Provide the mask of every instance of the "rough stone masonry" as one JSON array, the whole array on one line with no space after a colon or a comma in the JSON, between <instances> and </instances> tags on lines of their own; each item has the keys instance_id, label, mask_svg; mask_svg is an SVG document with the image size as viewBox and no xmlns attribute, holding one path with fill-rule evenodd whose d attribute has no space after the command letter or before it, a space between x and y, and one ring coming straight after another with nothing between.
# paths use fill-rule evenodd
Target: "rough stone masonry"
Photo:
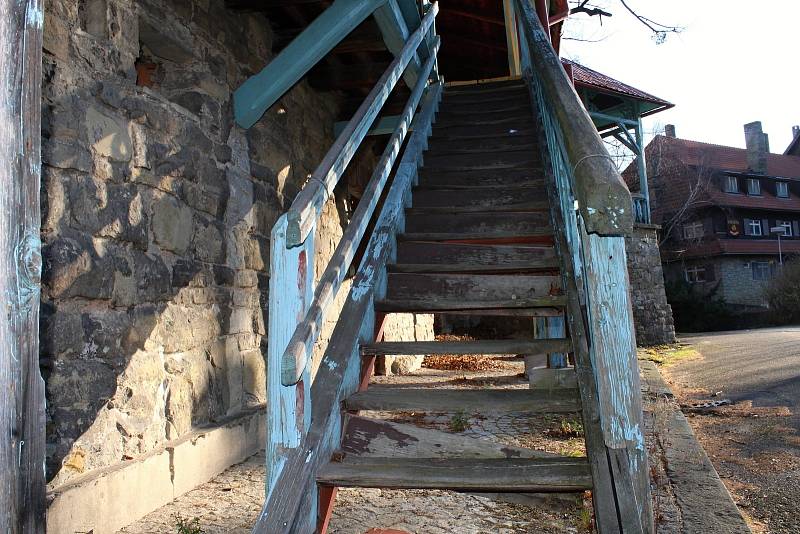
<instances>
[{"instance_id":1,"label":"rough stone masonry","mask_svg":"<svg viewBox=\"0 0 800 534\"><path fill-rule=\"evenodd\" d=\"M43 106L43 234L45 270L42 291L41 353L47 390L48 475L52 489L85 477L90 473L143 457L200 426L233 417L265 403L264 360L268 295L270 230L330 146L340 97L315 91L305 81L298 84L249 131L233 125L231 92L273 56L270 23L260 15L229 12L221 0L48 0L45 7ZM330 200L318 225L316 271L319 277L347 222L342 201ZM365 154L354 166L369 163L372 154ZM432 336L431 328L413 335Z\"/></svg>"}]
</instances>

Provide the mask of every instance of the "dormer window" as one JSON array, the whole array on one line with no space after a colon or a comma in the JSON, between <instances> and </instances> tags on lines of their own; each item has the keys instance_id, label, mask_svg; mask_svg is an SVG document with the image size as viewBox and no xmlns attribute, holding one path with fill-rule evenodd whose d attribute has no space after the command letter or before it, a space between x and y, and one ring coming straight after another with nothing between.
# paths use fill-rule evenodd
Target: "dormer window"
<instances>
[{"instance_id":1,"label":"dormer window","mask_svg":"<svg viewBox=\"0 0 800 534\"><path fill-rule=\"evenodd\" d=\"M730 193L739 193L739 186L737 177L733 176L726 176L724 184L724 191Z\"/></svg>"},{"instance_id":2,"label":"dormer window","mask_svg":"<svg viewBox=\"0 0 800 534\"><path fill-rule=\"evenodd\" d=\"M756 178L748 178L747 183L748 195L761 195L761 184L760 179Z\"/></svg>"},{"instance_id":3,"label":"dormer window","mask_svg":"<svg viewBox=\"0 0 800 534\"><path fill-rule=\"evenodd\" d=\"M776 182L776 193L777 197L784 198L789 198L789 190L787 182Z\"/></svg>"}]
</instances>

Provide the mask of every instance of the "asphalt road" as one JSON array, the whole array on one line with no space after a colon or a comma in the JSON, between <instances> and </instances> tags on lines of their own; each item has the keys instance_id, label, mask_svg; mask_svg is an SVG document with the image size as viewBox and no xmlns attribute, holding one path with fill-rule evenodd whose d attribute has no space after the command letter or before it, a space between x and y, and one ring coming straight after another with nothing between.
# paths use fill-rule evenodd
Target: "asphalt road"
<instances>
[{"instance_id":1,"label":"asphalt road","mask_svg":"<svg viewBox=\"0 0 800 534\"><path fill-rule=\"evenodd\" d=\"M800 428L800 327L783 327L729 332L698 334L687 334L679 336L680 340L694 346L704 357L698 360L682 362L669 369L673 378L691 387L706 389L711 392L723 391L723 397L735 401L752 400L755 406L787 406L793 411L795 424Z\"/></svg>"}]
</instances>

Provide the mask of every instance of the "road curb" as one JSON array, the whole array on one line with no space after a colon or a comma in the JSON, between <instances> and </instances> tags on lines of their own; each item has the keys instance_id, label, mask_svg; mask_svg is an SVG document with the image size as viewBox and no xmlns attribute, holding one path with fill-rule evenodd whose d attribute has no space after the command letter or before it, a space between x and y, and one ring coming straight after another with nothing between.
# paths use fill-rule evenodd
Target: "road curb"
<instances>
[{"instance_id":1,"label":"road curb","mask_svg":"<svg viewBox=\"0 0 800 534\"><path fill-rule=\"evenodd\" d=\"M667 398L670 402L663 404L670 408L666 417L662 416L659 440L664 467L680 514L681 527L664 529L659 525L659 534L666 532L687 533L752 534L734 501L693 432L685 416L673 401L674 394L661 376L655 362L639 360L645 407L652 406L660 399Z\"/></svg>"}]
</instances>

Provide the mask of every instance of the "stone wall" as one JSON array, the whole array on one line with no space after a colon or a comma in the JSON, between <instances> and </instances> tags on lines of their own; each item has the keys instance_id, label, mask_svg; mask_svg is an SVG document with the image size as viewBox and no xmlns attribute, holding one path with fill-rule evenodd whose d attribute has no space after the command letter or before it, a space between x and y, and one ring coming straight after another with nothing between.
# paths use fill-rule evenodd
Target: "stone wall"
<instances>
[{"instance_id":1,"label":"stone wall","mask_svg":"<svg viewBox=\"0 0 800 534\"><path fill-rule=\"evenodd\" d=\"M768 305L765 294L769 281L753 280L752 262L763 262L770 263L771 271L775 272L778 267L778 263L774 257L766 256L737 256L735 257L718 257L706 262L708 268L714 267L716 274L715 279L720 281L720 287L717 293L727 304L737 311L746 311L747 307L751 307L767 309Z\"/></svg>"},{"instance_id":2,"label":"stone wall","mask_svg":"<svg viewBox=\"0 0 800 534\"><path fill-rule=\"evenodd\" d=\"M658 240L658 225L642 225L636 224L632 236L626 238L626 249L631 291L631 295L637 344L643 346L671 343L675 341L675 332L671 306L667 303Z\"/></svg>"},{"instance_id":3,"label":"stone wall","mask_svg":"<svg viewBox=\"0 0 800 534\"><path fill-rule=\"evenodd\" d=\"M49 0L46 5L43 101L43 233L45 271L42 291L42 359L47 387L48 476L55 487L92 471L141 457L203 425L231 417L264 403L264 360L270 229L330 146L339 97L314 92L305 82L298 84L248 132L233 124L231 92L248 76L260 69L271 56L271 28L264 17L227 11L222 0ZM343 212L331 201L318 231L319 255L326 260L342 232Z\"/></svg>"}]
</instances>

